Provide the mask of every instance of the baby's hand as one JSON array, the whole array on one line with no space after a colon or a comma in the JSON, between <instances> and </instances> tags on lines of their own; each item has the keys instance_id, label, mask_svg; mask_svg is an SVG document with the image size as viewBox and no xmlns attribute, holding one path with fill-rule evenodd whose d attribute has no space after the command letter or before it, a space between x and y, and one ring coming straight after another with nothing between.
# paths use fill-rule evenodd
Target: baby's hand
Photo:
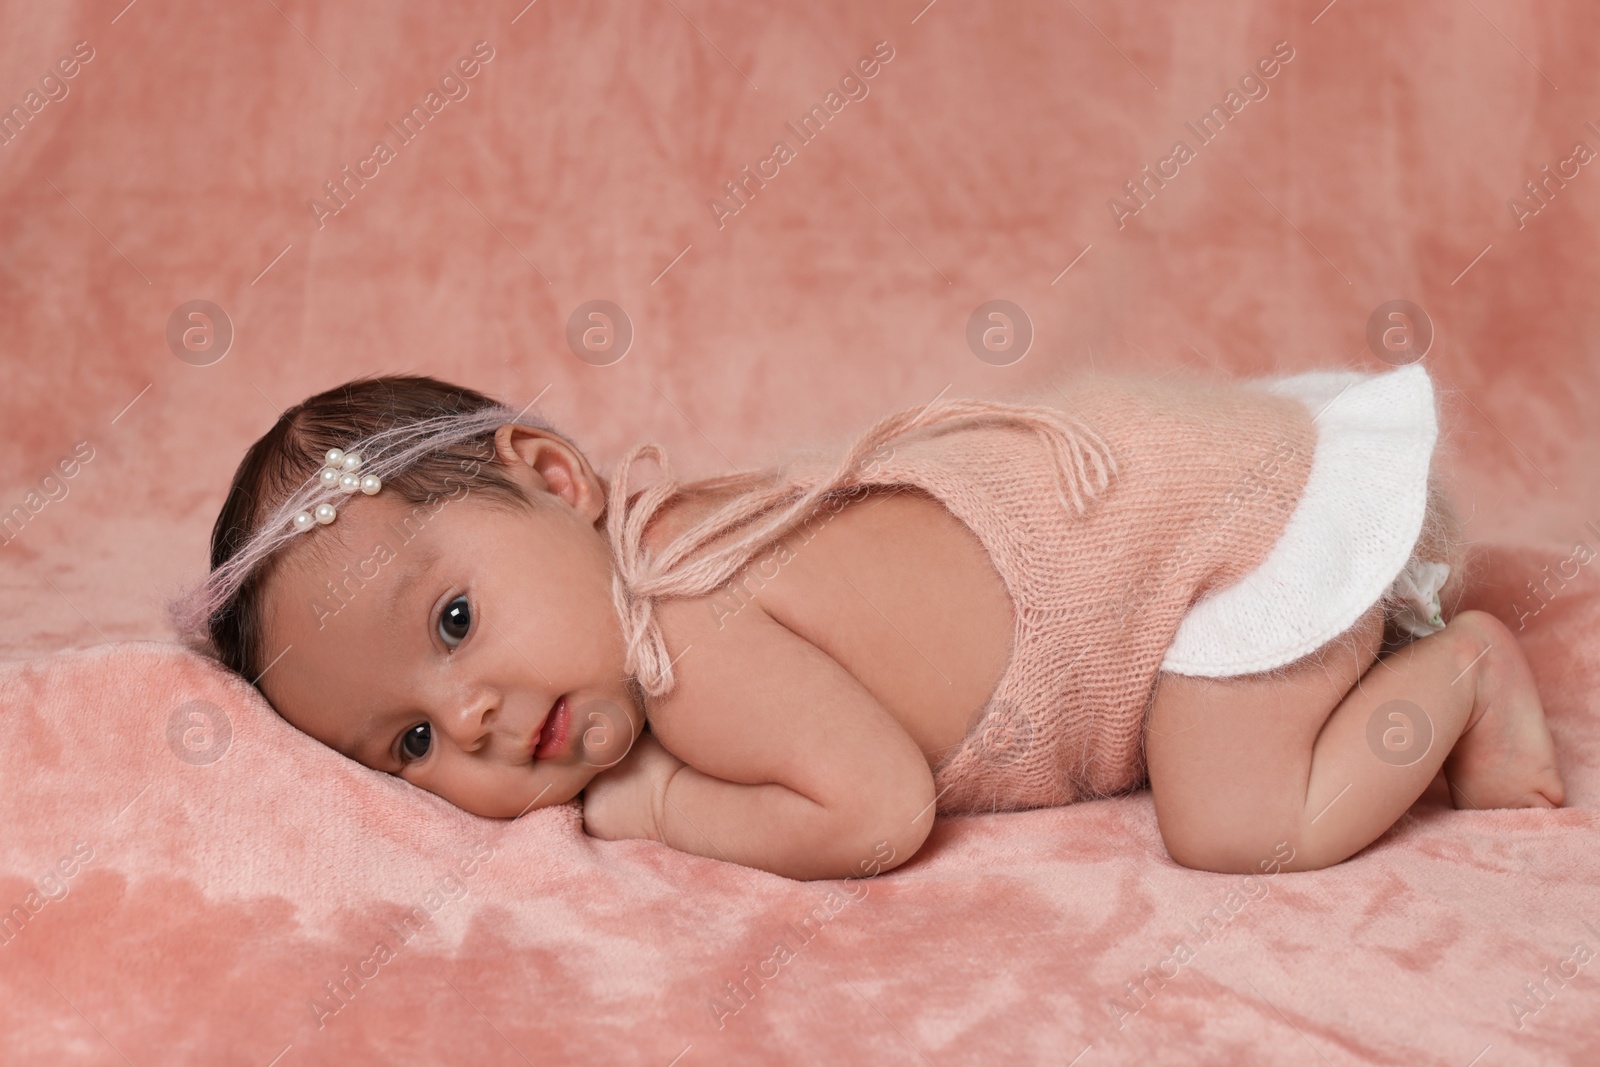
<instances>
[{"instance_id":1,"label":"baby's hand","mask_svg":"<svg viewBox=\"0 0 1600 1067\"><path fill-rule=\"evenodd\" d=\"M649 731L642 733L626 756L615 766L597 775L584 790L583 801L584 829L590 835L603 840L641 839L664 841L665 791L670 778L686 764L666 750Z\"/></svg>"}]
</instances>

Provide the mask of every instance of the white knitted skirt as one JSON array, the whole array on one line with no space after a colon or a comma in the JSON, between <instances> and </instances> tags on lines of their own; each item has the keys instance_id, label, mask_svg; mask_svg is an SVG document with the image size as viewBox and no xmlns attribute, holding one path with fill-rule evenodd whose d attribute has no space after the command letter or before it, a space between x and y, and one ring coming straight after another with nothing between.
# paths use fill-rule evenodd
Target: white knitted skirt
<instances>
[{"instance_id":1,"label":"white knitted skirt","mask_svg":"<svg viewBox=\"0 0 1600 1067\"><path fill-rule=\"evenodd\" d=\"M1312 412L1318 437L1305 489L1279 540L1262 563L1236 583L1202 598L1185 614L1161 669L1182 675L1221 678L1271 671L1309 655L1344 633L1381 601L1391 635L1420 637L1444 628L1439 591L1460 566L1458 527L1444 495L1430 473L1438 429L1433 385L1420 362L1379 374L1322 371L1242 383L1298 399Z\"/></svg>"}]
</instances>

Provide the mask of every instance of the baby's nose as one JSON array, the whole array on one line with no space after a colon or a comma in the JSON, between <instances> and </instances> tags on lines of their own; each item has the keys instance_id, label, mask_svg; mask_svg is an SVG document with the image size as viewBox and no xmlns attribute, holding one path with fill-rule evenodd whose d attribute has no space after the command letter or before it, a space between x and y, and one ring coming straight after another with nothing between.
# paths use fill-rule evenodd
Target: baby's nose
<instances>
[{"instance_id":1,"label":"baby's nose","mask_svg":"<svg viewBox=\"0 0 1600 1067\"><path fill-rule=\"evenodd\" d=\"M494 709L492 705L479 701L467 701L460 704L440 719L441 725L455 744L465 751L472 752L485 747L491 734L491 725L494 719Z\"/></svg>"}]
</instances>

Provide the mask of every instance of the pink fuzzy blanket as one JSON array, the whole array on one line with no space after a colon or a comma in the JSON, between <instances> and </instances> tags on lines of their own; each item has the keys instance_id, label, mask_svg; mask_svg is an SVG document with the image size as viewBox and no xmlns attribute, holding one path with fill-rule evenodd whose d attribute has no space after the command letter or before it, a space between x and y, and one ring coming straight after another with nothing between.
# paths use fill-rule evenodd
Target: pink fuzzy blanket
<instances>
[{"instance_id":1,"label":"pink fuzzy blanket","mask_svg":"<svg viewBox=\"0 0 1600 1067\"><path fill-rule=\"evenodd\" d=\"M1600 568L1575 548L1600 549L1600 361L1595 354L1600 180L1574 142L1600 150L1594 5L1194 2L1169 11L1112 3L577 3L207 4L192 0L0 3L0 587L0 1062L23 1064L928 1064L1592 1065L1600 1062ZM1331 870L1244 878L1183 870L1164 854L1147 792L1059 809L942 819L918 857L879 879L804 884L646 843L590 840L572 804L497 823L353 763L286 726L249 687L170 643L161 600L202 573L210 525L239 456L289 403L357 374L421 371L538 407L604 470L632 443L660 440L683 478L723 473L935 396L1028 393L1084 367L1250 376L1392 363L1391 330L1427 327L1451 483L1476 551L1466 601L1524 628L1569 788L1561 811L1453 811L1439 783L1375 845ZM628 315L623 356L584 347L589 301L610 300ZM1002 297L1025 314L997 333L979 307ZM1423 308L1426 322L1376 314L1400 298Z\"/></svg>"}]
</instances>

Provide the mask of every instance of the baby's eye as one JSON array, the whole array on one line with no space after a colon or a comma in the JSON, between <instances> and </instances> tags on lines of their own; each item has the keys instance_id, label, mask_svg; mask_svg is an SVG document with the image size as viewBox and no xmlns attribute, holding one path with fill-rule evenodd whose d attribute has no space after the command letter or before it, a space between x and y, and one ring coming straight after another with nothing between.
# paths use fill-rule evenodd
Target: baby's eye
<instances>
[{"instance_id":1,"label":"baby's eye","mask_svg":"<svg viewBox=\"0 0 1600 1067\"><path fill-rule=\"evenodd\" d=\"M402 762L408 762L425 757L431 745L431 728L429 724L423 723L412 728L402 735L399 748Z\"/></svg>"},{"instance_id":2,"label":"baby's eye","mask_svg":"<svg viewBox=\"0 0 1600 1067\"><path fill-rule=\"evenodd\" d=\"M456 598L447 604L439 620L438 629L439 635L448 648L455 649L467 635L471 624L471 613L467 598L463 595Z\"/></svg>"}]
</instances>

